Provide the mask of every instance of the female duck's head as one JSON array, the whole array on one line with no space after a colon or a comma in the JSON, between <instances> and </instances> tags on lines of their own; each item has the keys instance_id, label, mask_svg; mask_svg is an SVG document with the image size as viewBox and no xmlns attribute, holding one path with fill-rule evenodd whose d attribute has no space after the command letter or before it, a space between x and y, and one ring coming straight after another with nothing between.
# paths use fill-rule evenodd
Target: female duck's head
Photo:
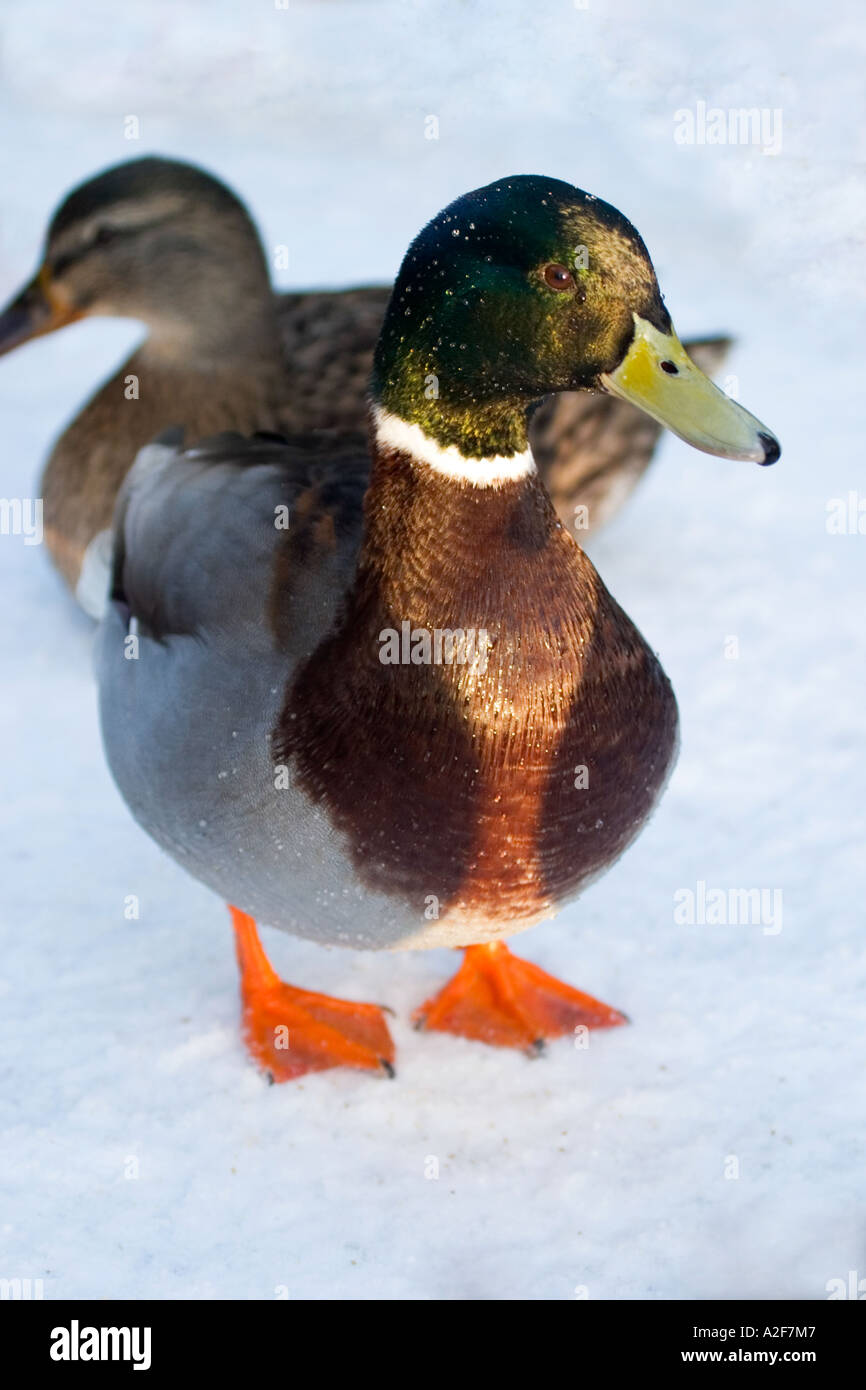
<instances>
[{"instance_id":1,"label":"female duck's head","mask_svg":"<svg viewBox=\"0 0 866 1390\"><path fill-rule=\"evenodd\" d=\"M457 199L424 229L409 248L397 279L376 353L371 395L380 438L397 446L426 438L425 455L473 481L497 480L494 456L508 476L507 460L515 456L515 471L527 458L526 416L530 404L551 393L583 389L602 389L629 400L698 448L721 456L773 463L781 449L766 427L717 389L688 357L672 327L646 247L635 229L614 207L563 182L529 175L503 179Z\"/></svg>"},{"instance_id":2,"label":"female duck's head","mask_svg":"<svg viewBox=\"0 0 866 1390\"><path fill-rule=\"evenodd\" d=\"M102 315L136 318L150 325L152 336L180 349L206 354L209 348L241 352L253 342L269 339L273 310L267 266L255 228L243 204L224 184L192 164L156 157L147 157L119 164L74 189L59 206L49 225L41 264L37 273L0 315L0 354L85 316Z\"/></svg>"}]
</instances>

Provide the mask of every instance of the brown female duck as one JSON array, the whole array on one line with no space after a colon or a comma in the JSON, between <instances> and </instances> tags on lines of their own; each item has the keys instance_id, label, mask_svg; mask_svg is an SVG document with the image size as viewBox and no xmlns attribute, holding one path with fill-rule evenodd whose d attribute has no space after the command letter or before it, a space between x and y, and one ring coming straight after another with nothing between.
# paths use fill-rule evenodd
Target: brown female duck
<instances>
[{"instance_id":1,"label":"brown female duck","mask_svg":"<svg viewBox=\"0 0 866 1390\"><path fill-rule=\"evenodd\" d=\"M167 426L182 425L191 439L227 430L293 433L323 428L366 431L365 395L375 344L390 291L380 287L274 295L260 239L244 204L219 180L187 163L148 156L110 169L70 192L51 220L40 270L0 316L0 354L87 315L139 318L149 329L145 341L83 408L53 447L41 482L46 542L59 569L86 609L98 614L104 603L107 535L120 485L138 450ZM650 460L661 427L619 400L582 393L556 397L539 405L531 431L539 466L564 523L585 532L608 518L630 492ZM728 343L718 339L693 346L693 355L709 370L720 364Z\"/></svg>"}]
</instances>

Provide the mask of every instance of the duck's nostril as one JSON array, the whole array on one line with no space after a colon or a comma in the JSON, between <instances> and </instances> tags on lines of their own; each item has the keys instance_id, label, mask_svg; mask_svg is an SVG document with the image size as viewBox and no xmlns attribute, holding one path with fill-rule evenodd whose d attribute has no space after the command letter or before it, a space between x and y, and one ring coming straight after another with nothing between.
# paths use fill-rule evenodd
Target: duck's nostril
<instances>
[{"instance_id":1,"label":"duck's nostril","mask_svg":"<svg viewBox=\"0 0 866 1390\"><path fill-rule=\"evenodd\" d=\"M660 362L661 369L670 375L674 375L678 374L678 368L674 363L668 360Z\"/></svg>"},{"instance_id":2,"label":"duck's nostril","mask_svg":"<svg viewBox=\"0 0 866 1390\"><path fill-rule=\"evenodd\" d=\"M772 436L763 432L758 432L758 436L764 449L764 458L760 461L763 467L774 463L779 459L781 452L781 448L779 442Z\"/></svg>"}]
</instances>

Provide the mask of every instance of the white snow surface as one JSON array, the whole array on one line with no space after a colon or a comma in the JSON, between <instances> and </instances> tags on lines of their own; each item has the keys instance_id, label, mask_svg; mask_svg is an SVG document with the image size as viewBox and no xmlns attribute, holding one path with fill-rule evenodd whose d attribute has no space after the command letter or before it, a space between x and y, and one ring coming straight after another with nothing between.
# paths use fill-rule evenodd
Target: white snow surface
<instances>
[{"instance_id":1,"label":"white snow surface","mask_svg":"<svg viewBox=\"0 0 866 1390\"><path fill-rule=\"evenodd\" d=\"M772 469L705 457L666 435L648 480L590 551L605 581L660 654L680 700L683 753L661 808L630 853L578 902L515 944L523 955L629 1013L632 1026L594 1035L586 1051L560 1039L541 1060L409 1028L409 1012L456 969L453 952L358 955L262 933L276 968L295 984L392 1005L399 1066L394 1082L338 1071L268 1088L242 1052L230 925L223 905L161 854L129 818L101 757L90 657L92 635L39 548L2 535L2 682L0 1277L42 1278L46 1297L512 1300L825 1297L828 1280L866 1274L864 1198L864 535L827 533L827 502L863 492L864 19L856 0L818 10L804 3L618 3L324 0L269 4L7 0L2 12L0 299L32 273L47 216L72 184L114 161L152 151L202 161L249 199L268 247L291 248L284 285L339 285L392 278L411 236L449 199L501 175L530 172L565 178L615 203L644 234L679 333L733 331L740 399L781 437L783 459ZM136 324L92 321L39 341L0 361L4 495L32 498L50 440L141 334ZM697 104L782 110L783 149L674 143L674 112ZM782 891L783 928L676 924L673 894L697 886ZM140 920L123 917L128 894L140 896ZM138 143L123 138L128 114L142 124ZM424 138L427 116L438 116L439 140Z\"/></svg>"}]
</instances>

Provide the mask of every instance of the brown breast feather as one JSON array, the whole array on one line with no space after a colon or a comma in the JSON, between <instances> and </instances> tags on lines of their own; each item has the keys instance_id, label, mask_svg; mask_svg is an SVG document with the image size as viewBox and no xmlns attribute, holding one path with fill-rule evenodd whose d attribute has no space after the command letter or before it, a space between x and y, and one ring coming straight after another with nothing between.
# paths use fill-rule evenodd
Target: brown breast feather
<instances>
[{"instance_id":1,"label":"brown breast feather","mask_svg":"<svg viewBox=\"0 0 866 1390\"><path fill-rule=\"evenodd\" d=\"M423 469L423 478L404 456L392 452L379 459L366 503L366 535L355 580L333 632L319 645L291 685L274 736L275 757L294 760L304 788L346 837L359 878L372 889L402 896L421 910L433 894L441 911L503 925L539 920L615 859L639 831L663 785L675 752L677 713L671 685L638 631L607 592L590 562L561 527L542 487L532 478L496 490L476 489ZM415 629L487 629L487 670L458 665L382 665L379 634L406 621Z\"/></svg>"}]
</instances>

